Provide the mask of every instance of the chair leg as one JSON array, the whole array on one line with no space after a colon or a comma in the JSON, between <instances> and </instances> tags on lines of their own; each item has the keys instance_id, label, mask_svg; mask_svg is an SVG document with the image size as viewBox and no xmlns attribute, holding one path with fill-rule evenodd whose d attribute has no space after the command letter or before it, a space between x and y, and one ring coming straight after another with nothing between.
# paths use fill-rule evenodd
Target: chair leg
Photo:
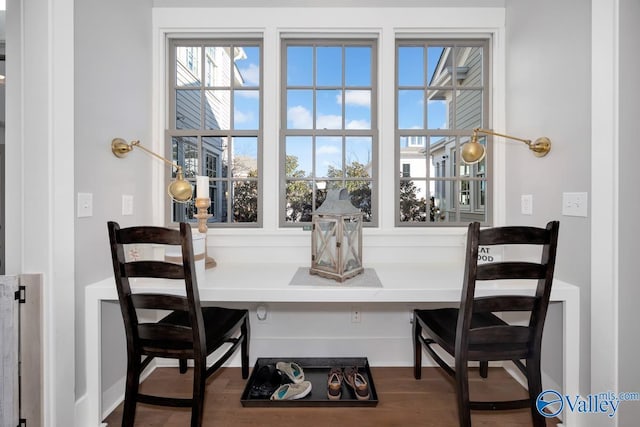
<instances>
[{"instance_id":1,"label":"chair leg","mask_svg":"<svg viewBox=\"0 0 640 427\"><path fill-rule=\"evenodd\" d=\"M479 370L480 376L483 378L487 378L488 376L488 361L480 361Z\"/></svg>"},{"instance_id":2,"label":"chair leg","mask_svg":"<svg viewBox=\"0 0 640 427\"><path fill-rule=\"evenodd\" d=\"M179 371L182 375L183 374L187 372L187 359L179 359Z\"/></svg>"},{"instance_id":3,"label":"chair leg","mask_svg":"<svg viewBox=\"0 0 640 427\"><path fill-rule=\"evenodd\" d=\"M413 321L413 336L414 358L414 379L421 379L422 363L422 344L420 340L422 333L422 328L414 312Z\"/></svg>"},{"instance_id":4,"label":"chair leg","mask_svg":"<svg viewBox=\"0 0 640 427\"><path fill-rule=\"evenodd\" d=\"M456 394L458 406L459 423L460 427L471 427L471 418L469 398L468 368L466 359L456 357L455 381L456 385Z\"/></svg>"},{"instance_id":5,"label":"chair leg","mask_svg":"<svg viewBox=\"0 0 640 427\"><path fill-rule=\"evenodd\" d=\"M535 427L546 427L546 418L538 412L536 402L538 395L542 392L542 388L540 364L540 357L535 357L533 358L527 359L526 366L528 386L529 396L533 425Z\"/></svg>"},{"instance_id":6,"label":"chair leg","mask_svg":"<svg viewBox=\"0 0 640 427\"><path fill-rule=\"evenodd\" d=\"M125 392L122 421L122 427L133 427L135 419L137 398L140 380L140 356L138 355L128 356L128 359Z\"/></svg>"},{"instance_id":7,"label":"chair leg","mask_svg":"<svg viewBox=\"0 0 640 427\"><path fill-rule=\"evenodd\" d=\"M193 391L191 425L191 427L201 427L203 419L204 402L206 383L206 356L202 357L195 356L194 363Z\"/></svg>"},{"instance_id":8,"label":"chair leg","mask_svg":"<svg viewBox=\"0 0 640 427\"><path fill-rule=\"evenodd\" d=\"M249 318L247 314L241 328L241 333L244 338L241 347L241 362L242 378L247 379L249 375L249 353L250 335L250 331Z\"/></svg>"}]
</instances>

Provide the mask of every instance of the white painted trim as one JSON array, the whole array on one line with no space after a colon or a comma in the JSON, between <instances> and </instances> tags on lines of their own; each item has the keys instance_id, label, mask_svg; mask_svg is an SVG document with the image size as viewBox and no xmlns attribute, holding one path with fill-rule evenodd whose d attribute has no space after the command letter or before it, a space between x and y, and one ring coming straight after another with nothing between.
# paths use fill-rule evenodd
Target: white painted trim
<instances>
[{"instance_id":1,"label":"white painted trim","mask_svg":"<svg viewBox=\"0 0 640 427\"><path fill-rule=\"evenodd\" d=\"M5 196L5 200L13 200L12 209L5 209L5 247L12 250L6 250L5 273L17 275L21 273L24 256L24 247L22 239L24 223L23 212L25 204L24 197L24 183L21 177L24 154L24 145L20 143L12 143L12 141L24 141L23 119L24 115L24 81L23 77L24 63L24 2L16 2L12 1L7 4L6 19L6 39L9 41L6 46L6 56L14 59L6 62L6 73L11 76L12 83L5 86L6 93L5 166Z\"/></svg>"},{"instance_id":2,"label":"white painted trim","mask_svg":"<svg viewBox=\"0 0 640 427\"><path fill-rule=\"evenodd\" d=\"M50 179L48 193L50 209L48 229L48 258L46 262L49 286L44 286L45 326L45 339L49 345L48 373L44 377L50 379L48 390L51 394L45 398L45 425L72 425L75 396L75 333L61 333L61 331L75 331L75 259L74 232L75 228L74 191L74 168L67 166L74 163L75 136L74 86L74 52L74 0L50 0L49 60L50 64L49 101L49 132L51 136L48 142L50 170ZM25 172L29 169L25 162Z\"/></svg>"},{"instance_id":3,"label":"white painted trim","mask_svg":"<svg viewBox=\"0 0 640 427\"><path fill-rule=\"evenodd\" d=\"M125 375L114 383L113 385L103 392L102 399L102 419L104 419L120 405L124 400L126 381L126 375ZM154 359L144 371L141 375L141 382L143 382L147 377L153 373L158 365ZM87 397L86 396L83 396L83 400ZM178 366L176 362L175 366Z\"/></svg>"},{"instance_id":4,"label":"white painted trim","mask_svg":"<svg viewBox=\"0 0 640 427\"><path fill-rule=\"evenodd\" d=\"M591 335L591 393L618 389L618 236L618 157L619 153L618 116L619 93L618 82L618 54L619 50L618 35L619 0L592 0L592 60L591 119L592 123L591 138ZM617 419L612 419L607 425L617 425ZM602 422L602 418L598 416L598 423Z\"/></svg>"},{"instance_id":5,"label":"white painted trim","mask_svg":"<svg viewBox=\"0 0 640 427\"><path fill-rule=\"evenodd\" d=\"M492 98L490 104L490 120L494 129L509 132L506 128L506 43L505 28L501 27L496 29L492 36L493 37L492 56ZM506 145L500 143L496 144L492 144L493 158L492 170L493 190L493 226L499 226L506 225Z\"/></svg>"},{"instance_id":6,"label":"white painted trim","mask_svg":"<svg viewBox=\"0 0 640 427\"><path fill-rule=\"evenodd\" d=\"M25 272L43 272L43 419L38 421L45 425L73 425L75 358L74 345L74 216L73 212L74 172L73 166L74 140L74 73L73 0L35 0L28 2L8 2L7 54L14 58L6 65L15 83L7 86L7 187L6 198L13 201L6 217L7 231L7 271L19 274ZM31 208L34 201L38 204L38 209ZM59 331L72 331L65 334Z\"/></svg>"}]
</instances>

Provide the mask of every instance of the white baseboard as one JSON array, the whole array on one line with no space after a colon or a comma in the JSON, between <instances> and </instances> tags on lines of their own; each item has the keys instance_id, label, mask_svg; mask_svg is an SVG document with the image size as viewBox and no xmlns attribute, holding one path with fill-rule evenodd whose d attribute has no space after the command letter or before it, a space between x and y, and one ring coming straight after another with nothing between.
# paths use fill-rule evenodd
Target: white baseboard
<instances>
[{"instance_id":1,"label":"white baseboard","mask_svg":"<svg viewBox=\"0 0 640 427\"><path fill-rule=\"evenodd\" d=\"M102 396L102 410L101 415L102 419L106 418L119 405L124 401L124 393L126 382L126 376L124 376L119 379L110 387L103 391ZM90 418L88 414L88 403L86 394L77 399L75 405L75 420L86 420ZM153 360L141 375L142 380L146 379L159 365ZM99 427L107 427L107 423L101 423ZM86 427L82 426L76 425L76 427Z\"/></svg>"}]
</instances>

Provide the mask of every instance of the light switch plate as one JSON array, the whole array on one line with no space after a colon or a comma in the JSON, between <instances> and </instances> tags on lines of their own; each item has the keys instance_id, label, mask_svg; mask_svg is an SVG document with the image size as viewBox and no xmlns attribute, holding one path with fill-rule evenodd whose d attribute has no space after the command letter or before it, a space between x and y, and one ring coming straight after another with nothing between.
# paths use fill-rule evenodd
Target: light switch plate
<instances>
[{"instance_id":1,"label":"light switch plate","mask_svg":"<svg viewBox=\"0 0 640 427\"><path fill-rule=\"evenodd\" d=\"M588 213L588 193L584 192L564 192L562 200L562 215L569 216L587 217Z\"/></svg>"},{"instance_id":2,"label":"light switch plate","mask_svg":"<svg viewBox=\"0 0 640 427\"><path fill-rule=\"evenodd\" d=\"M91 217L93 214L93 208L92 193L78 193L77 198L77 218L86 217Z\"/></svg>"},{"instance_id":3,"label":"light switch plate","mask_svg":"<svg viewBox=\"0 0 640 427\"><path fill-rule=\"evenodd\" d=\"M133 207L134 199L133 195L122 195L122 215L124 216L129 215L133 215Z\"/></svg>"}]
</instances>

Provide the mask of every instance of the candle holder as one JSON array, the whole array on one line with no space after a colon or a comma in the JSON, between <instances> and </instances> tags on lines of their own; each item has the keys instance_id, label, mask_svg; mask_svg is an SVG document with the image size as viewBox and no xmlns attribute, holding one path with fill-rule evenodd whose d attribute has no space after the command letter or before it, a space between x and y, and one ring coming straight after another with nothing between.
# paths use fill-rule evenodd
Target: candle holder
<instances>
[{"instance_id":1,"label":"candle holder","mask_svg":"<svg viewBox=\"0 0 640 427\"><path fill-rule=\"evenodd\" d=\"M195 205L197 209L197 213L193 216L198 219L198 231L201 233L206 233L208 229L207 221L212 215L208 213L208 209L210 206L211 200L208 198L195 198Z\"/></svg>"},{"instance_id":2,"label":"candle holder","mask_svg":"<svg viewBox=\"0 0 640 427\"><path fill-rule=\"evenodd\" d=\"M198 231L203 234L205 234L205 268L207 269L215 267L217 264L215 260L207 255L206 235L208 228L207 221L212 215L207 212L212 201L208 198L203 198L195 197L195 205L197 209L197 213L193 216L198 219Z\"/></svg>"}]
</instances>

